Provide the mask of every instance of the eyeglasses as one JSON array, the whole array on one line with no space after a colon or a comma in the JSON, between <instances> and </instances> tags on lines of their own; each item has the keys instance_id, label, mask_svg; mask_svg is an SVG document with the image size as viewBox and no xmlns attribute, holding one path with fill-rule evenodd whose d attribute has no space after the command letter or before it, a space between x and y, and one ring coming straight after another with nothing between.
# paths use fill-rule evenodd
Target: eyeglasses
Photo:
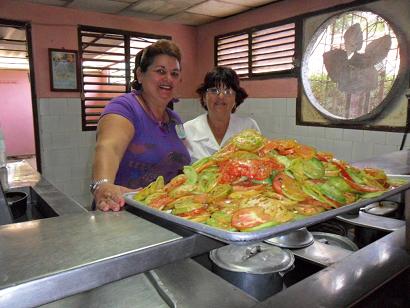
<instances>
[{"instance_id":1,"label":"eyeglasses","mask_svg":"<svg viewBox=\"0 0 410 308\"><path fill-rule=\"evenodd\" d=\"M221 88L212 87L207 89L206 92L212 95L217 95L224 94L224 96L231 96L235 95L235 91L234 90L229 88L230 89L219 89Z\"/></svg>"}]
</instances>

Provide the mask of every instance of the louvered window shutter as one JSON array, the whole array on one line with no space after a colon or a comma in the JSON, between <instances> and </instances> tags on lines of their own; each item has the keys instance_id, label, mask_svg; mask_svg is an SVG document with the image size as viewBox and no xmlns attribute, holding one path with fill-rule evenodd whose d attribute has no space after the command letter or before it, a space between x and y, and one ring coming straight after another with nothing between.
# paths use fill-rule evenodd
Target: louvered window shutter
<instances>
[{"instance_id":1,"label":"louvered window shutter","mask_svg":"<svg viewBox=\"0 0 410 308\"><path fill-rule=\"evenodd\" d=\"M215 64L219 66L228 66L235 70L241 78L248 79L263 77L283 76L284 73L294 73L295 66L294 62L296 46L296 23L292 22L273 26L260 26L232 34L222 35L215 38L216 53L216 59Z\"/></svg>"},{"instance_id":2,"label":"louvered window shutter","mask_svg":"<svg viewBox=\"0 0 410 308\"><path fill-rule=\"evenodd\" d=\"M294 68L293 62L293 58L295 54L295 23L274 27L253 32L252 35L252 53L251 70L252 74L269 73L290 70Z\"/></svg>"},{"instance_id":3,"label":"louvered window shutter","mask_svg":"<svg viewBox=\"0 0 410 308\"><path fill-rule=\"evenodd\" d=\"M79 29L79 45L82 80L81 97L82 121L82 130L95 130L100 116L104 108L111 99L131 90L131 82L133 79L134 60L137 53L142 49L161 38L171 39L168 37L134 33L108 29L80 26Z\"/></svg>"},{"instance_id":4,"label":"louvered window shutter","mask_svg":"<svg viewBox=\"0 0 410 308\"><path fill-rule=\"evenodd\" d=\"M222 37L217 40L217 66L226 66L230 67L235 70L237 74L241 77L248 77L249 71L249 36L246 32L241 34L233 35Z\"/></svg>"}]
</instances>

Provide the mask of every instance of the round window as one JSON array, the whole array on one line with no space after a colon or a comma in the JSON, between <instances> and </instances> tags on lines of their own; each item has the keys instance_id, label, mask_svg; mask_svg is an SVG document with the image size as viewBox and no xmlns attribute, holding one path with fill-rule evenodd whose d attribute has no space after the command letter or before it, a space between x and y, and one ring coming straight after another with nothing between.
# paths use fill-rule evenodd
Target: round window
<instances>
[{"instance_id":1,"label":"round window","mask_svg":"<svg viewBox=\"0 0 410 308\"><path fill-rule=\"evenodd\" d=\"M301 73L303 87L309 100L318 111L328 119L344 122L358 122L369 119L380 113L393 96L403 77L405 69L401 67L400 49L397 34L390 23L380 16L372 12L355 10L342 13L332 17L322 24L314 34L303 55Z\"/></svg>"}]
</instances>

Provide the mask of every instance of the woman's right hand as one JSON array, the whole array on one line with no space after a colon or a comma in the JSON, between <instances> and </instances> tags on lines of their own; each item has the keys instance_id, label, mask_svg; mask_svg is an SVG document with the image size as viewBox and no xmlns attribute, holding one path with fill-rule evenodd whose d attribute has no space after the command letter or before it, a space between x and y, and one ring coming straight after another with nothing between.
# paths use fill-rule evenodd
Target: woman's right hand
<instances>
[{"instance_id":1,"label":"woman's right hand","mask_svg":"<svg viewBox=\"0 0 410 308\"><path fill-rule=\"evenodd\" d=\"M125 203L123 196L124 193L135 191L125 187L113 184L105 183L99 185L94 194L94 197L97 209L105 212L108 211L120 211L124 207Z\"/></svg>"}]
</instances>

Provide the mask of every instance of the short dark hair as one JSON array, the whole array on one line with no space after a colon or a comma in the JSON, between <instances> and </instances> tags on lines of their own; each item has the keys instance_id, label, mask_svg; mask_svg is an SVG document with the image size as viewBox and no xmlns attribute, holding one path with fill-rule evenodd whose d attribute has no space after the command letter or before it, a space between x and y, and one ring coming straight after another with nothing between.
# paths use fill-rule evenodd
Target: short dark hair
<instances>
[{"instance_id":1,"label":"short dark hair","mask_svg":"<svg viewBox=\"0 0 410 308\"><path fill-rule=\"evenodd\" d=\"M238 76L234 70L228 67L218 66L213 69L205 75L204 82L197 88L196 92L200 97L200 102L202 106L205 110L208 110L206 104L204 100L205 95L208 88L217 87L222 84L227 88L232 88L235 92L235 106L232 111L232 114L236 109L248 96L247 92L240 86L240 81Z\"/></svg>"},{"instance_id":2,"label":"short dark hair","mask_svg":"<svg viewBox=\"0 0 410 308\"><path fill-rule=\"evenodd\" d=\"M174 42L165 39L161 39L139 51L135 58L135 66L133 71L134 79L131 84L131 87L136 90L141 90L142 86L137 79L137 70L139 67L142 72L146 72L149 66L153 63L156 56L161 55L167 55L176 58L181 65L181 53L179 48Z\"/></svg>"}]
</instances>

